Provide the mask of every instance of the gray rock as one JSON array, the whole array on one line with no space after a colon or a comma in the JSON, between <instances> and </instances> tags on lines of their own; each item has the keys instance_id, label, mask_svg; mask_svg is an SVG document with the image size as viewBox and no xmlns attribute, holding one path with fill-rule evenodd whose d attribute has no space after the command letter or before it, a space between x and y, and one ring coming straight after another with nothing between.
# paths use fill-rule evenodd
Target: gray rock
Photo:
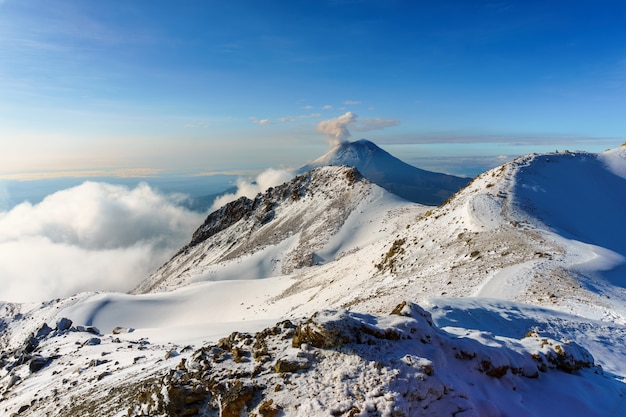
<instances>
[{"instance_id":1,"label":"gray rock","mask_svg":"<svg viewBox=\"0 0 626 417\"><path fill-rule=\"evenodd\" d=\"M28 353L32 353L38 346L39 344L39 340L31 335L31 336L26 342L24 346L24 351Z\"/></svg>"},{"instance_id":2,"label":"gray rock","mask_svg":"<svg viewBox=\"0 0 626 417\"><path fill-rule=\"evenodd\" d=\"M76 326L76 330L80 332L85 332L90 333L96 335L100 335L100 333L99 329L93 326Z\"/></svg>"},{"instance_id":3,"label":"gray rock","mask_svg":"<svg viewBox=\"0 0 626 417\"><path fill-rule=\"evenodd\" d=\"M57 323L56 325L57 329L58 330L62 332L67 330L71 327L72 323L73 322L69 319L65 318L61 318Z\"/></svg>"},{"instance_id":4,"label":"gray rock","mask_svg":"<svg viewBox=\"0 0 626 417\"><path fill-rule=\"evenodd\" d=\"M44 367L49 363L50 359L39 355L34 355L36 356L33 356L29 363L29 369L31 373L34 373L40 370Z\"/></svg>"},{"instance_id":5,"label":"gray rock","mask_svg":"<svg viewBox=\"0 0 626 417\"><path fill-rule=\"evenodd\" d=\"M101 339L96 337L89 339L83 343L83 346L87 345L91 346L98 345L101 343Z\"/></svg>"},{"instance_id":6,"label":"gray rock","mask_svg":"<svg viewBox=\"0 0 626 417\"><path fill-rule=\"evenodd\" d=\"M48 326L45 322L37 332L36 334L36 338L40 339L44 338L49 335L52 331L53 329Z\"/></svg>"}]
</instances>

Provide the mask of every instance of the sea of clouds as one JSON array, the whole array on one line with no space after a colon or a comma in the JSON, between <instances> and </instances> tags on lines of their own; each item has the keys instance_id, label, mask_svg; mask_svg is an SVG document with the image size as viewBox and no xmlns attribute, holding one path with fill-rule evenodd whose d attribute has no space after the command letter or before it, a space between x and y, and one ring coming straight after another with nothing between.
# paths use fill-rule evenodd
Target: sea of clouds
<instances>
[{"instance_id":1,"label":"sea of clouds","mask_svg":"<svg viewBox=\"0 0 626 417\"><path fill-rule=\"evenodd\" d=\"M86 182L78 186L53 193L37 204L24 202L0 214L0 301L25 302L38 301L67 296L83 291L129 291L166 261L189 240L193 232L203 221L205 214L190 211L181 204L186 196L178 194L162 194L144 183L133 188L97 182Z\"/></svg>"}]
</instances>

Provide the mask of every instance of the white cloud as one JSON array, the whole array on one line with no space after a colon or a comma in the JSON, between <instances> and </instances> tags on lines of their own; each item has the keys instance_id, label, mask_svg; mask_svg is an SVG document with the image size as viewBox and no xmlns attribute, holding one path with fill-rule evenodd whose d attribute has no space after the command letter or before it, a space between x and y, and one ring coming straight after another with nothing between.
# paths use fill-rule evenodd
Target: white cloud
<instances>
[{"instance_id":1,"label":"white cloud","mask_svg":"<svg viewBox=\"0 0 626 417\"><path fill-rule=\"evenodd\" d=\"M333 108L333 106L331 105L325 105L321 108L324 110L332 110Z\"/></svg>"},{"instance_id":2,"label":"white cloud","mask_svg":"<svg viewBox=\"0 0 626 417\"><path fill-rule=\"evenodd\" d=\"M261 125L269 125L274 124L268 119L258 119L255 117L251 117L249 118L253 123Z\"/></svg>"},{"instance_id":3,"label":"white cloud","mask_svg":"<svg viewBox=\"0 0 626 417\"><path fill-rule=\"evenodd\" d=\"M320 113L310 113L312 114L302 115L297 116L298 119L318 118L322 116Z\"/></svg>"},{"instance_id":4,"label":"white cloud","mask_svg":"<svg viewBox=\"0 0 626 417\"><path fill-rule=\"evenodd\" d=\"M242 178L237 181L237 192L230 194L226 194L216 199L211 209L213 211L218 209L224 205L239 198L244 196L249 198L253 198L259 193L263 192L269 188L282 184L292 179L295 176L290 172L284 170L268 169L259 174L253 181L250 181Z\"/></svg>"},{"instance_id":5,"label":"white cloud","mask_svg":"<svg viewBox=\"0 0 626 417\"><path fill-rule=\"evenodd\" d=\"M133 189L104 183L86 182L79 186L54 193L38 204L23 203L8 211L0 212L0 274L3 284L0 288L0 301L37 301L70 295L82 291L129 291L167 260L190 239L193 232L202 222L203 215L187 210L180 205L184 197L180 195L162 195L143 183Z\"/></svg>"}]
</instances>

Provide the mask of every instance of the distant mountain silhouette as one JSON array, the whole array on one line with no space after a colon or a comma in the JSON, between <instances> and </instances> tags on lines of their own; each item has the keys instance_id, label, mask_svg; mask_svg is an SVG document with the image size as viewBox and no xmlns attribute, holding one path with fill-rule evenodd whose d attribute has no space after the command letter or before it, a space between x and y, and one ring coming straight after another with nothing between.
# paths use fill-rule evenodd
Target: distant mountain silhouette
<instances>
[{"instance_id":1,"label":"distant mountain silhouette","mask_svg":"<svg viewBox=\"0 0 626 417\"><path fill-rule=\"evenodd\" d=\"M362 139L357 141L339 144L321 157L299 169L298 173L302 173L317 167L332 165L344 165L356 167L362 175L374 183L407 200L427 205L439 205L456 192L467 185L471 179L423 170L410 165L402 161L383 150L369 140Z\"/></svg>"}]
</instances>

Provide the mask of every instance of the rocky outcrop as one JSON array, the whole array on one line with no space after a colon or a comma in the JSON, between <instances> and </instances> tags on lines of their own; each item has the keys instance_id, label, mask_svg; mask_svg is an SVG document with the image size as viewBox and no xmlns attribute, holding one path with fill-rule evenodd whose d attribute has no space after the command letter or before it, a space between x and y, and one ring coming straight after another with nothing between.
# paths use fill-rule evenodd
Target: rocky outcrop
<instances>
[{"instance_id":1,"label":"rocky outcrop","mask_svg":"<svg viewBox=\"0 0 626 417\"><path fill-rule=\"evenodd\" d=\"M459 338L445 332L434 325L430 314L414 303L404 302L394 308L390 316L377 316L354 313L346 310L318 312L308 319L295 323L284 321L253 335L236 332L214 344L199 349L188 359L184 359L159 382L146 385L128 412L128 416L152 415L185 416L232 416L321 415L361 415L362 410L368 410L368 415L386 415L403 416L478 415L485 403L484 399L470 397L464 392L463 384L493 384L493 388L520 384L540 378L540 373L563 370L570 373L594 366L593 359L585 349L572 343L558 342L533 332L520 340L501 340L498 347L493 339L487 346L474 339ZM465 375L464 380L458 380L459 371Z\"/></svg>"},{"instance_id":2,"label":"rocky outcrop","mask_svg":"<svg viewBox=\"0 0 626 417\"><path fill-rule=\"evenodd\" d=\"M267 189L264 193L260 193L253 199L242 197L225 205L210 214L202 225L194 233L189 244L182 248L180 252L186 251L243 219L254 218L253 228L259 227L272 221L275 213L274 209L284 201L295 201L316 190L310 190L309 186L316 173L310 171L296 177L290 181L281 185ZM350 186L363 177L355 168L346 168L343 174L346 178Z\"/></svg>"}]
</instances>

